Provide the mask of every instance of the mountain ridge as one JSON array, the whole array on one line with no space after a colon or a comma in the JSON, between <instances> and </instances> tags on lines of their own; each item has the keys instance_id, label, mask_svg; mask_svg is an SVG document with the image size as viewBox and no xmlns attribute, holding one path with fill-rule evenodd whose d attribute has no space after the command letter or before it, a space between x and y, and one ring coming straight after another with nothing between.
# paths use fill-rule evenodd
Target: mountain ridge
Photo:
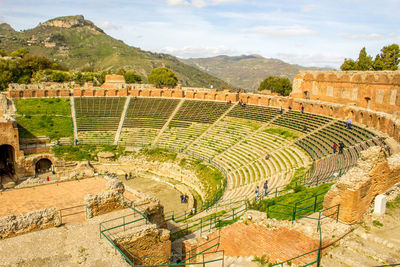
<instances>
[{"instance_id":1,"label":"mountain ridge","mask_svg":"<svg viewBox=\"0 0 400 267\"><path fill-rule=\"evenodd\" d=\"M300 65L287 63L282 60L273 58L265 58L257 54L249 54L251 55L230 56L222 55L206 58L198 58L180 59L185 63L195 67L219 78L237 87L254 90L258 88L260 82L269 76L274 76L287 77L292 81L297 73L301 70L329 70L329 68L305 67Z\"/></svg>"},{"instance_id":2,"label":"mountain ridge","mask_svg":"<svg viewBox=\"0 0 400 267\"><path fill-rule=\"evenodd\" d=\"M20 48L28 48L29 52L34 55L44 56L53 59L58 63L61 63L73 70L87 70L94 71L111 70L115 71L122 67L126 69L133 69L146 81L147 75L151 70L157 67L167 67L174 71L179 81L183 86L204 87L208 87L212 84L215 88L224 89L231 89L234 87L224 81L197 69L182 62L175 57L167 54L149 52L129 45L108 35L101 29L92 22L84 19L82 15L68 16L54 18L42 23L31 29L27 29L22 31L15 31L9 24L5 23L0 24L0 48L10 52Z\"/></svg>"}]
</instances>

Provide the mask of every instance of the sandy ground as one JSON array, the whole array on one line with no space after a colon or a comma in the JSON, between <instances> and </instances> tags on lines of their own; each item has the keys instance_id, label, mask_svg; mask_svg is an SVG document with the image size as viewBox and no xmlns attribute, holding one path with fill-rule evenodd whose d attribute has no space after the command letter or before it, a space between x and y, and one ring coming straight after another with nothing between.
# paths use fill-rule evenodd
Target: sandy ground
<instances>
[{"instance_id":1,"label":"sandy ground","mask_svg":"<svg viewBox=\"0 0 400 267\"><path fill-rule=\"evenodd\" d=\"M67 224L57 228L52 228L30 233L0 241L0 266L8 267L9 266L28 266L92 266L100 267L113 266L129 266L118 252L116 254L110 243L104 238L99 238L99 223L108 219L117 217L131 213L130 209L126 209L99 216L84 222L75 224Z\"/></svg>"},{"instance_id":2,"label":"sandy ground","mask_svg":"<svg viewBox=\"0 0 400 267\"><path fill-rule=\"evenodd\" d=\"M85 196L89 194L94 195L105 189L106 179L98 177L50 184L39 185L34 187L9 190L0 193L0 217L12 214L23 214L33 210L40 210L40 209L53 207L59 209L63 209L78 206L77 208L63 210L62 213L65 218L63 218L63 223L68 222L76 222L84 220L84 210L83 206ZM125 194L131 201L137 199L134 195L126 191ZM78 214L71 216L66 216L77 212Z\"/></svg>"},{"instance_id":3,"label":"sandy ground","mask_svg":"<svg viewBox=\"0 0 400 267\"><path fill-rule=\"evenodd\" d=\"M136 178L126 181L122 178L120 178L122 181L132 188L149 195L157 197L160 201L160 202L164 207L164 212L167 213L170 211L174 211L176 213L181 213L188 209L188 205L180 203L180 192L176 190L170 186L162 182L159 182L148 178L136 177Z\"/></svg>"}]
</instances>

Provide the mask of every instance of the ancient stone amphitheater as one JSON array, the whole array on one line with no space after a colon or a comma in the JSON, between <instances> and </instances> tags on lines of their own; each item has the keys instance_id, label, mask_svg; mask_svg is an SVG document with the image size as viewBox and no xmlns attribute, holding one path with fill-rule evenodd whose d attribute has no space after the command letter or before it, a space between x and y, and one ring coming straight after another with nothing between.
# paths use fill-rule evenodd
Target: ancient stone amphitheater
<instances>
[{"instance_id":1,"label":"ancient stone amphitheater","mask_svg":"<svg viewBox=\"0 0 400 267\"><path fill-rule=\"evenodd\" d=\"M66 85L10 85L7 99L3 99L2 108L4 117L3 128L12 133L1 138L2 159L5 163L12 161L15 177L32 176L37 160L28 161L22 152L28 153L48 152L52 143L37 145L28 144L20 145L17 137L12 136L17 130L12 118L14 99L60 97L69 99L74 137L59 140L60 144L94 144L99 145L112 144L127 147L163 148L203 160L222 172L227 181L218 188L224 188L223 195L213 202L214 212L226 209L227 203L241 203L230 207L239 208L243 206L242 200L254 198L256 186L262 188L266 179L269 183L269 194L283 192L297 170L303 167L307 170L300 182L308 187L335 181L356 165L362 151L375 146L382 147L387 156L397 152L398 130L400 126L397 120L397 113L400 107L397 96L400 88L400 72L377 72L303 72L296 77L292 94L288 97L237 92L222 92L199 88L158 89L148 85L128 85L117 76L109 76L101 87L94 87L89 84L83 87ZM400 180L397 176L377 192L373 192L370 197L383 193ZM211 211L199 209L194 218L210 217ZM343 153L333 153L333 143L344 143ZM349 221L349 214L344 211L343 215L337 214L343 221ZM345 126L349 118L352 122L350 129ZM347 205L338 200L332 204ZM48 157L52 162L57 159ZM369 206L372 200L364 205Z\"/></svg>"}]
</instances>

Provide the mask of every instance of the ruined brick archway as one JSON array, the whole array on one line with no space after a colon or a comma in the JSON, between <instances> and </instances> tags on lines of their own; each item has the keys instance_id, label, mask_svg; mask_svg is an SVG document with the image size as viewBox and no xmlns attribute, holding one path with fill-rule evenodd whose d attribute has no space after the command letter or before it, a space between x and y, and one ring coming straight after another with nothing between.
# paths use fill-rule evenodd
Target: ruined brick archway
<instances>
[{"instance_id":1,"label":"ruined brick archway","mask_svg":"<svg viewBox=\"0 0 400 267\"><path fill-rule=\"evenodd\" d=\"M39 174L40 173L45 173L50 171L53 164L54 166L56 162L56 159L50 155L48 154L41 154L43 155L38 155L38 156L32 159L31 168L32 168L32 172Z\"/></svg>"},{"instance_id":2,"label":"ruined brick archway","mask_svg":"<svg viewBox=\"0 0 400 267\"><path fill-rule=\"evenodd\" d=\"M6 144L4 144L0 146L0 176L5 175L13 175L15 172L15 150L13 146Z\"/></svg>"}]
</instances>

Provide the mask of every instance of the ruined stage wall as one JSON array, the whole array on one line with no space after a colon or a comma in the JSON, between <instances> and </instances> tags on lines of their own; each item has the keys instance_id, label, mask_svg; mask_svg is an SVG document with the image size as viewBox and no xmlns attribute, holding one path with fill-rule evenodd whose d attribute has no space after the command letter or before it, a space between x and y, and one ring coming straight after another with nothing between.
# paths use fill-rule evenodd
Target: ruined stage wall
<instances>
[{"instance_id":1,"label":"ruined stage wall","mask_svg":"<svg viewBox=\"0 0 400 267\"><path fill-rule=\"evenodd\" d=\"M293 81L293 90L291 94L291 98L297 98L323 101L348 105L355 105L359 107L380 111L392 114L400 111L400 71L300 71Z\"/></svg>"}]
</instances>

